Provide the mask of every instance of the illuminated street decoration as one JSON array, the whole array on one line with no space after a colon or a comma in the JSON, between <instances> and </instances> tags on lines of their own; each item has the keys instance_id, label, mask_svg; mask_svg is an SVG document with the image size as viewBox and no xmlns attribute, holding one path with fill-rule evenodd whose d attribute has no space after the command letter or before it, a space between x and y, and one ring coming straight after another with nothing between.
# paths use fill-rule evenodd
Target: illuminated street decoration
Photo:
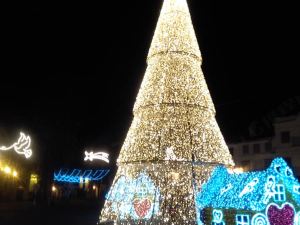
<instances>
[{"instance_id":1,"label":"illuminated street decoration","mask_svg":"<svg viewBox=\"0 0 300 225\"><path fill-rule=\"evenodd\" d=\"M268 221L265 215L261 213L259 213L255 214L252 218L251 223L251 225L269 225Z\"/></svg>"},{"instance_id":2,"label":"illuminated street decoration","mask_svg":"<svg viewBox=\"0 0 300 225\"><path fill-rule=\"evenodd\" d=\"M125 176L121 176L114 185L114 188L111 189L107 196L107 201L111 203L111 206L114 212L118 214L120 218L118 219L130 218L134 220L143 219L148 219L157 214L159 210L159 202L160 194L159 190L152 181L146 174L142 173L136 179L126 178Z\"/></svg>"},{"instance_id":3,"label":"illuminated street decoration","mask_svg":"<svg viewBox=\"0 0 300 225\"><path fill-rule=\"evenodd\" d=\"M85 170L75 169L71 170L71 172L68 170L64 170L62 169L54 173L54 181L59 182L78 183L86 183L90 181L99 181L103 179L109 172L109 170Z\"/></svg>"},{"instance_id":4,"label":"illuminated street decoration","mask_svg":"<svg viewBox=\"0 0 300 225\"><path fill-rule=\"evenodd\" d=\"M30 136L26 136L25 134L21 132L18 141L10 146L9 147L3 146L0 147L0 150L4 151L13 150L17 153L23 155L27 158L30 158L32 155L31 144L31 140Z\"/></svg>"},{"instance_id":5,"label":"illuminated street decoration","mask_svg":"<svg viewBox=\"0 0 300 225\"><path fill-rule=\"evenodd\" d=\"M248 172L237 174L231 173L224 167L220 166L216 168L212 175L210 180L203 185L201 190L196 194L196 203L198 210L203 214L214 212L222 211L223 215L223 222L226 224L232 224L226 216L235 213L235 225L299 225L299 214L300 206L299 181L293 176L293 172L282 158L274 159L269 168L264 171ZM214 224L216 215L209 221L203 221L197 223L199 224Z\"/></svg>"},{"instance_id":6,"label":"illuminated street decoration","mask_svg":"<svg viewBox=\"0 0 300 225\"><path fill-rule=\"evenodd\" d=\"M295 217L295 225L300 225L300 212L298 212Z\"/></svg>"},{"instance_id":7,"label":"illuminated street decoration","mask_svg":"<svg viewBox=\"0 0 300 225\"><path fill-rule=\"evenodd\" d=\"M248 183L239 195L240 198L244 196L245 194L250 193L254 190L255 185L258 185L256 184L260 181L259 180L258 178L254 178L250 183Z\"/></svg>"},{"instance_id":8,"label":"illuminated street decoration","mask_svg":"<svg viewBox=\"0 0 300 225\"><path fill-rule=\"evenodd\" d=\"M297 194L300 195L300 186L298 185L294 185L293 191Z\"/></svg>"},{"instance_id":9,"label":"illuminated street decoration","mask_svg":"<svg viewBox=\"0 0 300 225\"><path fill-rule=\"evenodd\" d=\"M212 225L225 225L225 223L223 221L223 212L220 210L215 210L217 209L213 210L213 214Z\"/></svg>"},{"instance_id":10,"label":"illuminated street decoration","mask_svg":"<svg viewBox=\"0 0 300 225\"><path fill-rule=\"evenodd\" d=\"M226 192L228 191L233 187L232 184L229 184L225 186L225 187L221 189L220 194L221 195L222 195Z\"/></svg>"},{"instance_id":11,"label":"illuminated street decoration","mask_svg":"<svg viewBox=\"0 0 300 225\"><path fill-rule=\"evenodd\" d=\"M237 215L236 216L236 225L250 225L250 222L249 215L239 214Z\"/></svg>"},{"instance_id":12,"label":"illuminated street decoration","mask_svg":"<svg viewBox=\"0 0 300 225\"><path fill-rule=\"evenodd\" d=\"M281 202L286 200L285 188L284 185L280 184L276 184L275 189L274 196L274 200L277 202Z\"/></svg>"},{"instance_id":13,"label":"illuminated street decoration","mask_svg":"<svg viewBox=\"0 0 300 225\"><path fill-rule=\"evenodd\" d=\"M266 212L267 217L270 224L271 225L294 225L294 221L295 213L294 206L288 203L283 204L280 208L277 204L273 204L273 203L269 205L268 206Z\"/></svg>"},{"instance_id":14,"label":"illuminated street decoration","mask_svg":"<svg viewBox=\"0 0 300 225\"><path fill-rule=\"evenodd\" d=\"M272 198L274 196L275 190L275 177L273 176L269 176L267 179L267 181L265 185L265 191L263 199L263 203L266 204L269 202L270 198Z\"/></svg>"},{"instance_id":15,"label":"illuminated street decoration","mask_svg":"<svg viewBox=\"0 0 300 225\"><path fill-rule=\"evenodd\" d=\"M179 161L183 161L183 159L177 158L174 152L174 147L169 147L167 148L166 149L166 155L165 160L170 160Z\"/></svg>"},{"instance_id":16,"label":"illuminated street decoration","mask_svg":"<svg viewBox=\"0 0 300 225\"><path fill-rule=\"evenodd\" d=\"M109 163L109 154L104 152L99 152L93 153L95 152L89 152L85 151L85 157L84 159L85 161L90 160L90 161L97 160L101 160L107 163Z\"/></svg>"},{"instance_id":17,"label":"illuminated street decoration","mask_svg":"<svg viewBox=\"0 0 300 225\"><path fill-rule=\"evenodd\" d=\"M117 205L111 200L107 199L100 216L100 222L121 225L135 224L144 225L196 225L195 189L201 189L201 185L206 182L217 165L234 166L233 160L219 127L215 117L215 108L201 68L202 58L193 26L187 0L161 0L163 4L147 58L147 68L136 99L133 110L133 119L117 160L118 169L113 183L112 190L122 176L132 180L138 177L141 173L145 173L153 182L159 190L160 196L160 205L159 212L148 217L150 202L145 199L138 200L133 204L119 203L124 210L116 210L112 207ZM193 176L198 178L197 182L193 182ZM125 213L127 209L132 213Z\"/></svg>"}]
</instances>

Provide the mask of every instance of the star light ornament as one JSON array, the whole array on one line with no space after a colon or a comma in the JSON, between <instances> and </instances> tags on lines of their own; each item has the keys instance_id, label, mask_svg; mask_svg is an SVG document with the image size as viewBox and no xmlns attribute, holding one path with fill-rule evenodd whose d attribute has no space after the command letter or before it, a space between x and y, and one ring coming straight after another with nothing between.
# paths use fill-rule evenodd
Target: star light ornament
<instances>
[{"instance_id":1,"label":"star light ornament","mask_svg":"<svg viewBox=\"0 0 300 225\"><path fill-rule=\"evenodd\" d=\"M97 160L101 160L107 163L109 163L109 154L104 152L99 152L95 153L93 152L89 152L85 151L85 156L84 161L90 160L89 161Z\"/></svg>"},{"instance_id":2,"label":"star light ornament","mask_svg":"<svg viewBox=\"0 0 300 225\"><path fill-rule=\"evenodd\" d=\"M1 146L0 149L1 151L5 151L14 150L17 154L24 155L27 159L31 157L32 155L31 144L31 140L30 136L26 136L24 133L20 132L20 136L17 142L8 147L4 146Z\"/></svg>"}]
</instances>

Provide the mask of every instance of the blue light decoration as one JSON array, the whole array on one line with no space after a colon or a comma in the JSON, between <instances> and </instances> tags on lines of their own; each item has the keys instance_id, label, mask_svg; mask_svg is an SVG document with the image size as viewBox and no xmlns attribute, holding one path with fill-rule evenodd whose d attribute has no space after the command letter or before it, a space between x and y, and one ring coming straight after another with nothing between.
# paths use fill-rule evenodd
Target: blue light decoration
<instances>
[{"instance_id":1,"label":"blue light decoration","mask_svg":"<svg viewBox=\"0 0 300 225\"><path fill-rule=\"evenodd\" d=\"M140 219L144 219L146 220L157 214L159 210L159 203L160 193L159 188L155 186L155 185L149 176L142 172L136 179L132 179L124 176L120 176L106 197L108 204L111 204L113 210L117 215L119 220L130 218L134 220Z\"/></svg>"},{"instance_id":2,"label":"blue light decoration","mask_svg":"<svg viewBox=\"0 0 300 225\"><path fill-rule=\"evenodd\" d=\"M294 185L294 192L300 195L300 186L296 185Z\"/></svg>"},{"instance_id":3,"label":"blue light decoration","mask_svg":"<svg viewBox=\"0 0 300 225\"><path fill-rule=\"evenodd\" d=\"M253 216L251 221L251 225L267 225L269 224L267 219L265 215L261 213L258 213Z\"/></svg>"},{"instance_id":4,"label":"blue light decoration","mask_svg":"<svg viewBox=\"0 0 300 225\"><path fill-rule=\"evenodd\" d=\"M300 182L294 177L293 172L282 158L275 158L269 168L263 171L249 172L238 174L232 173L226 168L222 166L216 167L210 179L203 185L201 190L196 193L196 203L197 211L202 213L208 209L213 210L212 213L221 211L225 217L228 213L235 215L235 225L273 225L277 224L284 225L300 225L299 211L300 209ZM198 224L208 224L207 221L202 221L197 217ZM213 214L212 223L216 222ZM222 219L225 225L228 222L224 219Z\"/></svg>"},{"instance_id":5,"label":"blue light decoration","mask_svg":"<svg viewBox=\"0 0 300 225\"><path fill-rule=\"evenodd\" d=\"M298 212L295 217L295 225L300 225L300 212Z\"/></svg>"},{"instance_id":6,"label":"blue light decoration","mask_svg":"<svg viewBox=\"0 0 300 225\"><path fill-rule=\"evenodd\" d=\"M267 206L265 214L268 219L270 225L274 225L278 224L283 225L294 225L295 219L295 209L293 205L289 203L285 203L280 206L276 204L272 203ZM253 224L256 225L258 224Z\"/></svg>"},{"instance_id":7,"label":"blue light decoration","mask_svg":"<svg viewBox=\"0 0 300 225\"><path fill-rule=\"evenodd\" d=\"M84 183L88 181L99 181L103 179L109 172L109 170L84 170L76 169L70 170L62 169L54 173L54 181L58 182L77 183Z\"/></svg>"},{"instance_id":8,"label":"blue light decoration","mask_svg":"<svg viewBox=\"0 0 300 225\"><path fill-rule=\"evenodd\" d=\"M239 214L237 215L236 216L236 225L250 225L250 220L249 215Z\"/></svg>"},{"instance_id":9,"label":"blue light decoration","mask_svg":"<svg viewBox=\"0 0 300 225\"><path fill-rule=\"evenodd\" d=\"M213 216L212 225L225 225L225 223L223 221L223 212L220 210L215 210L217 209L213 210Z\"/></svg>"}]
</instances>

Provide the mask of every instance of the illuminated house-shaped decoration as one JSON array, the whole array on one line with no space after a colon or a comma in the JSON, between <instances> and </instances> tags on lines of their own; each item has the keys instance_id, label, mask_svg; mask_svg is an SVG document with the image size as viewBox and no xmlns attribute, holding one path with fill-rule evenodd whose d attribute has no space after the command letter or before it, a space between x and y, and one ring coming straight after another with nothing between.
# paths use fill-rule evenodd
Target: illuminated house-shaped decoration
<instances>
[{"instance_id":1,"label":"illuminated house-shaped decoration","mask_svg":"<svg viewBox=\"0 0 300 225\"><path fill-rule=\"evenodd\" d=\"M292 170L282 158L275 158L268 169L264 171L250 172L239 174L230 173L226 167L217 167L213 173L211 178L207 183L203 185L201 190L197 193L196 200L196 204L198 215L198 224L227 225L300 225L300 183L294 176Z\"/></svg>"}]
</instances>

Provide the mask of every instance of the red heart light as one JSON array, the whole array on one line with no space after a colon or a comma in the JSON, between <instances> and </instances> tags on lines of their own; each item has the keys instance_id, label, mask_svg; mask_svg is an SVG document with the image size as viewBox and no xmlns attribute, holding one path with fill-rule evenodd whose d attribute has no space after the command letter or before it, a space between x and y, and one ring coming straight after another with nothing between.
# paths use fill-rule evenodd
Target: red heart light
<instances>
[{"instance_id":1,"label":"red heart light","mask_svg":"<svg viewBox=\"0 0 300 225\"><path fill-rule=\"evenodd\" d=\"M134 199L134 207L135 211L138 216L138 217L143 218L146 216L149 211L151 207L151 201L148 199L140 200L136 199L135 201Z\"/></svg>"}]
</instances>

